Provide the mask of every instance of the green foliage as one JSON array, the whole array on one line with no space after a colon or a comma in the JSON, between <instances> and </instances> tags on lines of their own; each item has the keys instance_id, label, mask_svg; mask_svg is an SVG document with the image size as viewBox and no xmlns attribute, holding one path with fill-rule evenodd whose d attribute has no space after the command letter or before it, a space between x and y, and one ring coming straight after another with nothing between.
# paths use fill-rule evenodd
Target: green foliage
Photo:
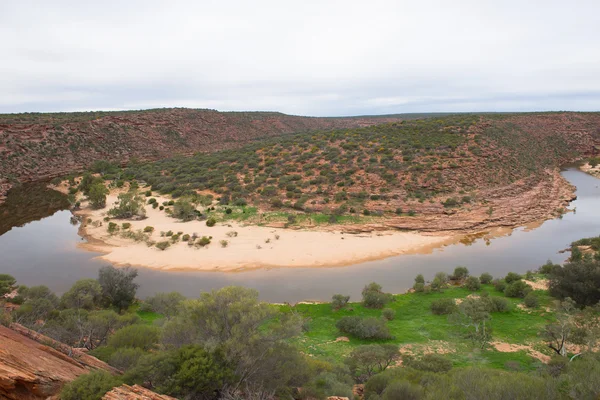
<instances>
[{"instance_id":1,"label":"green foliage","mask_svg":"<svg viewBox=\"0 0 600 400\"><path fill-rule=\"evenodd\" d=\"M491 274L487 273L482 273L479 279L480 279L481 284L489 284L493 281L493 277Z\"/></svg>"},{"instance_id":2,"label":"green foliage","mask_svg":"<svg viewBox=\"0 0 600 400\"><path fill-rule=\"evenodd\" d=\"M96 279L83 279L78 281L62 296L61 303L67 308L83 309L92 310L100 305L102 298L102 288Z\"/></svg>"},{"instance_id":3,"label":"green foliage","mask_svg":"<svg viewBox=\"0 0 600 400\"><path fill-rule=\"evenodd\" d=\"M16 279L12 276L8 274L0 274L0 296L10 292L11 288L16 284Z\"/></svg>"},{"instance_id":4,"label":"green foliage","mask_svg":"<svg viewBox=\"0 0 600 400\"><path fill-rule=\"evenodd\" d=\"M340 332L355 336L356 337L362 339L391 339L392 337L386 324L384 319L371 317L363 318L356 316L346 316L339 319L336 325Z\"/></svg>"},{"instance_id":5,"label":"green foliage","mask_svg":"<svg viewBox=\"0 0 600 400\"><path fill-rule=\"evenodd\" d=\"M452 276L453 281L454 280L458 280L460 281L466 279L469 275L469 271L466 267L462 266L457 266L459 267L456 267Z\"/></svg>"},{"instance_id":6,"label":"green foliage","mask_svg":"<svg viewBox=\"0 0 600 400\"><path fill-rule=\"evenodd\" d=\"M143 197L138 195L135 191L129 191L118 195L118 204L113 208L108 211L108 215L112 217L124 219L135 218L141 218L145 217L145 212L144 205L145 201Z\"/></svg>"},{"instance_id":7,"label":"green foliage","mask_svg":"<svg viewBox=\"0 0 600 400\"><path fill-rule=\"evenodd\" d=\"M108 340L108 346L115 349L126 348L137 348L147 351L153 349L158 343L160 335L160 329L157 327L148 325L136 324L134 325L130 325L116 331Z\"/></svg>"},{"instance_id":8,"label":"green foliage","mask_svg":"<svg viewBox=\"0 0 600 400\"><path fill-rule=\"evenodd\" d=\"M480 289L481 288L481 284L480 279L474 276L470 276L464 281L464 286L468 289L472 291L476 291Z\"/></svg>"},{"instance_id":9,"label":"green foliage","mask_svg":"<svg viewBox=\"0 0 600 400\"><path fill-rule=\"evenodd\" d=\"M395 310L394 310L390 308L386 308L382 310L382 316L385 320L390 321L395 319L396 314Z\"/></svg>"},{"instance_id":10,"label":"green foliage","mask_svg":"<svg viewBox=\"0 0 600 400\"><path fill-rule=\"evenodd\" d=\"M150 311L169 317L174 316L177 312L179 306L186 298L178 292L170 292L168 293L158 293L153 296L146 298L139 309L145 311Z\"/></svg>"},{"instance_id":11,"label":"green foliage","mask_svg":"<svg viewBox=\"0 0 600 400\"><path fill-rule=\"evenodd\" d=\"M455 300L450 298L441 298L443 299L434 300L431 304L431 312L436 315L447 315L452 313L457 310L457 306Z\"/></svg>"},{"instance_id":12,"label":"green foliage","mask_svg":"<svg viewBox=\"0 0 600 400\"><path fill-rule=\"evenodd\" d=\"M532 287L521 280L516 280L509 284L508 284L504 290L504 294L508 297L524 298L528 293L532 291Z\"/></svg>"},{"instance_id":13,"label":"green foliage","mask_svg":"<svg viewBox=\"0 0 600 400\"><path fill-rule=\"evenodd\" d=\"M211 217L207 219L206 224L209 227L213 227L216 223L216 219L212 217Z\"/></svg>"},{"instance_id":14,"label":"green foliage","mask_svg":"<svg viewBox=\"0 0 600 400\"><path fill-rule=\"evenodd\" d=\"M123 383L121 377L112 375L108 372L104 371L94 371L82 375L73 381L66 384L63 388L60 394L60 400L100 400L104 395L114 387L121 385Z\"/></svg>"},{"instance_id":15,"label":"green foliage","mask_svg":"<svg viewBox=\"0 0 600 400\"><path fill-rule=\"evenodd\" d=\"M346 361L352 375L359 381L363 381L375 374L382 372L392 365L399 357L398 347L393 344L373 344L369 345L362 345L354 348L350 353Z\"/></svg>"},{"instance_id":16,"label":"green foliage","mask_svg":"<svg viewBox=\"0 0 600 400\"><path fill-rule=\"evenodd\" d=\"M531 308L537 308L539 305L539 299L536 293L534 292L529 292L524 298L524 303L526 307Z\"/></svg>"},{"instance_id":17,"label":"green foliage","mask_svg":"<svg viewBox=\"0 0 600 400\"><path fill-rule=\"evenodd\" d=\"M560 299L572 298L579 306L591 306L597 304L600 300L600 292L598 289L600 286L600 261L588 258L580 261L572 261L567 263L561 267L556 267L552 269L548 277L549 283L549 294Z\"/></svg>"},{"instance_id":18,"label":"green foliage","mask_svg":"<svg viewBox=\"0 0 600 400\"><path fill-rule=\"evenodd\" d=\"M109 191L106 187L103 182L95 182L89 187L88 194L88 199L92 208L97 209L104 208L106 205L106 197L109 193Z\"/></svg>"},{"instance_id":19,"label":"green foliage","mask_svg":"<svg viewBox=\"0 0 600 400\"><path fill-rule=\"evenodd\" d=\"M372 282L364 287L362 291L362 301L364 306L370 308L383 308L386 304L392 300L392 296L390 294L382 292L382 288L378 283Z\"/></svg>"},{"instance_id":20,"label":"green foliage","mask_svg":"<svg viewBox=\"0 0 600 400\"><path fill-rule=\"evenodd\" d=\"M350 296L346 296L341 294L336 294L332 296L331 306L334 311L340 310L346 306L350 298Z\"/></svg>"},{"instance_id":21,"label":"green foliage","mask_svg":"<svg viewBox=\"0 0 600 400\"><path fill-rule=\"evenodd\" d=\"M432 353L423 355L421 358L417 358L410 356L402 356L403 366L416 369L416 370L432 372L449 372L452 368L452 361L445 357L444 356Z\"/></svg>"},{"instance_id":22,"label":"green foliage","mask_svg":"<svg viewBox=\"0 0 600 400\"><path fill-rule=\"evenodd\" d=\"M169 245L172 244L168 241L160 241L162 242L158 242L155 244L156 248L157 248L163 251L167 249L167 248L171 246Z\"/></svg>"},{"instance_id":23,"label":"green foliage","mask_svg":"<svg viewBox=\"0 0 600 400\"><path fill-rule=\"evenodd\" d=\"M152 233L154 231L154 227L150 226L146 226L143 231L145 233Z\"/></svg>"},{"instance_id":24,"label":"green foliage","mask_svg":"<svg viewBox=\"0 0 600 400\"><path fill-rule=\"evenodd\" d=\"M138 276L137 270L127 267L118 269L111 266L100 267L98 281L102 289L103 302L107 305L112 306L120 311L127 308L133 303L137 289L139 285L132 281Z\"/></svg>"},{"instance_id":25,"label":"green foliage","mask_svg":"<svg viewBox=\"0 0 600 400\"><path fill-rule=\"evenodd\" d=\"M506 276L504 280L507 284L511 284L511 283L522 279L522 276L519 274L513 272L509 272Z\"/></svg>"},{"instance_id":26,"label":"green foliage","mask_svg":"<svg viewBox=\"0 0 600 400\"><path fill-rule=\"evenodd\" d=\"M183 221L191 221L197 217L196 210L195 206L187 199L181 198L174 203L173 207L172 216Z\"/></svg>"}]
</instances>

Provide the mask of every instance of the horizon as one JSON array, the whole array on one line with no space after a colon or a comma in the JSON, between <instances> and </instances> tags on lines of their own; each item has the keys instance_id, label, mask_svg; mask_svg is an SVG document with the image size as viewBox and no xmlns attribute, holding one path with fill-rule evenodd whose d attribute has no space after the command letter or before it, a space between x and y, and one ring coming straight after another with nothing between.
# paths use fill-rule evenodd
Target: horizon
<instances>
[{"instance_id":1,"label":"horizon","mask_svg":"<svg viewBox=\"0 0 600 400\"><path fill-rule=\"evenodd\" d=\"M330 1L286 5L269 0L251 4L180 1L167 4L157 1L132 1L125 4L112 0L94 5L65 0L48 3L32 0L0 4L0 50L3 55L0 78L0 113L115 111L169 107L216 109L223 111L274 110L290 115L339 117L344 116L401 114L410 113L505 112L594 111L600 109L600 56L596 50L600 37L598 26L600 2L579 0L576 8L557 0L525 3L512 0L502 3L462 0L449 6L436 0L417 3L381 0L370 3Z\"/></svg>"}]
</instances>

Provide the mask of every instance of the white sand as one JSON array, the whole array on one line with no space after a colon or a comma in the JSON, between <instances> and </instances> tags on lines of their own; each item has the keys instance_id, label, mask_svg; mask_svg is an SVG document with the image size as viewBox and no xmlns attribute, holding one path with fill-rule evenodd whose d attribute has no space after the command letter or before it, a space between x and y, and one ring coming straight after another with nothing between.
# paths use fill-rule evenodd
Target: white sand
<instances>
[{"instance_id":1,"label":"white sand","mask_svg":"<svg viewBox=\"0 0 600 400\"><path fill-rule=\"evenodd\" d=\"M276 267L324 267L349 265L406 253L427 252L450 241L450 236L430 236L409 232L380 232L357 235L318 231L275 228L256 226L243 226L238 223L218 223L213 227L207 227L205 221L181 222L169 216L164 212L146 205L146 219L138 221L110 219L115 223L130 222L132 232L148 226L155 227L150 239L158 242L170 239L159 235L161 231L183 232L191 235L195 233L199 236L212 236L212 243L203 248L195 248L182 241L173 244L164 251L122 237L118 234L111 235L107 232L108 222L103 221L107 211L117 199L117 194L113 193L107 197L107 208L93 211L83 202L83 209L77 213L96 221L100 221L102 226L95 227L89 223L83 230L90 243L79 244L83 248L104 253L100 258L118 265L131 265L162 269L229 271L253 268ZM230 243L223 249L219 240L226 240ZM238 237L228 237L227 232L236 231ZM168 198L154 197L161 203Z\"/></svg>"}]
</instances>

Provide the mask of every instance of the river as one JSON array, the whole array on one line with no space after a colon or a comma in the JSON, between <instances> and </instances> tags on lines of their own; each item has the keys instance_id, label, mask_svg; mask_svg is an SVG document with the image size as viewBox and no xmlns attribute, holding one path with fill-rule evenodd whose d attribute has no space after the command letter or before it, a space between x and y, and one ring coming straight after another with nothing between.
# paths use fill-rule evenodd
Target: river
<instances>
[{"instance_id":1,"label":"river","mask_svg":"<svg viewBox=\"0 0 600 400\"><path fill-rule=\"evenodd\" d=\"M200 292L231 285L240 285L257 289L263 300L274 302L295 302L303 300L329 300L334 293L346 294L357 300L364 285L373 281L380 283L387 292L400 293L412 286L414 277L421 272L429 280L439 271L451 273L457 265L466 265L472 274L487 272L500 278L510 271L522 273L538 267L547 261L563 262L568 255L558 253L576 239L600 235L600 180L573 168L562 171L563 176L577 187L577 199L569 206L577 211L565 214L563 218L546 221L538 228L531 230L517 228L509 235L486 241L480 239L469 245L457 244L434 250L431 254L405 255L344 267L320 268L274 268L231 273L207 272L166 272L138 267L139 297L143 298L157 292L176 291L190 297L197 297ZM78 279L96 277L99 268L107 263L94 258L99 254L78 249L77 243L83 240L77 233L79 227L71 221L71 213L65 209L65 199L39 185L28 185L10 192L6 203L0 207L0 273L12 274L21 284L30 286L43 284L60 294L67 290Z\"/></svg>"}]
</instances>

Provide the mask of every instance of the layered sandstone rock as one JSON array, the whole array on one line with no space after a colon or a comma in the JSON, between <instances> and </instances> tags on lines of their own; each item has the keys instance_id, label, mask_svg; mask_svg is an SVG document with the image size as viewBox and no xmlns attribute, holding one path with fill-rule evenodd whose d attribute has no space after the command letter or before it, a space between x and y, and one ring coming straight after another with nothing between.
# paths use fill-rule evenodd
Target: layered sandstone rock
<instances>
[{"instance_id":1,"label":"layered sandstone rock","mask_svg":"<svg viewBox=\"0 0 600 400\"><path fill-rule=\"evenodd\" d=\"M119 372L98 359L59 343L49 338L29 330L19 325L13 324L19 332L0 325L0 398L14 400L33 400L46 399L57 395L65 383L72 381L80 375L87 373L93 370L102 369L115 373Z\"/></svg>"},{"instance_id":2,"label":"layered sandstone rock","mask_svg":"<svg viewBox=\"0 0 600 400\"><path fill-rule=\"evenodd\" d=\"M105 394L102 399L105 400L176 400L175 398L165 395L161 395L137 385L130 386L125 384L118 387L113 388L111 391Z\"/></svg>"}]
</instances>

